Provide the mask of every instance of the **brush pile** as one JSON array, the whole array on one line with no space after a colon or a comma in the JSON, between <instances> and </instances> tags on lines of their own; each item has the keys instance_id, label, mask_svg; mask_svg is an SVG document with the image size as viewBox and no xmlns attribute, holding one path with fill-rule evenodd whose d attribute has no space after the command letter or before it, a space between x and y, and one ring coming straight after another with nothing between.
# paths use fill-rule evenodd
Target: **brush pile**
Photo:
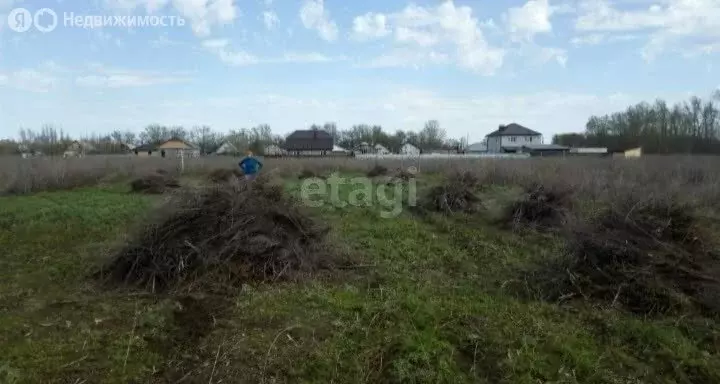
<instances>
[{"instance_id":1,"label":"brush pile","mask_svg":"<svg viewBox=\"0 0 720 384\"><path fill-rule=\"evenodd\" d=\"M236 169L219 168L212 171L208 174L208 181L215 183L226 183L232 180L243 178L243 174L240 170Z\"/></svg>"},{"instance_id":2,"label":"brush pile","mask_svg":"<svg viewBox=\"0 0 720 384\"><path fill-rule=\"evenodd\" d=\"M130 185L132 192L148 194L162 194L172 189L179 188L180 184L178 180L170 175L166 172L161 173L150 174L133 180Z\"/></svg>"},{"instance_id":3,"label":"brush pile","mask_svg":"<svg viewBox=\"0 0 720 384\"><path fill-rule=\"evenodd\" d=\"M443 184L433 187L424 198L420 205L424 209L429 211L440 212L447 214L458 213L474 213L478 211L480 207L480 199L475 192L479 186L477 177L468 171L463 173L455 173L449 176Z\"/></svg>"},{"instance_id":4,"label":"brush pile","mask_svg":"<svg viewBox=\"0 0 720 384\"><path fill-rule=\"evenodd\" d=\"M535 185L527 189L523 198L509 205L504 216L507 224L514 229L524 228L549 229L562 226L567 211L566 207L569 200L569 193L558 190L548 190L542 185Z\"/></svg>"},{"instance_id":5,"label":"brush pile","mask_svg":"<svg viewBox=\"0 0 720 384\"><path fill-rule=\"evenodd\" d=\"M568 256L540 279L550 299L557 300L574 297L597 300L643 315L677 313L691 311L713 316L720 314L720 261L703 241L695 221L686 208L662 202L655 202L645 205L622 209L609 209L592 228L573 228L568 245Z\"/></svg>"},{"instance_id":6,"label":"brush pile","mask_svg":"<svg viewBox=\"0 0 720 384\"><path fill-rule=\"evenodd\" d=\"M314 170L308 168L303 168L298 176L298 179L303 180L313 178L320 178L322 177L320 173L319 173Z\"/></svg>"},{"instance_id":7,"label":"brush pile","mask_svg":"<svg viewBox=\"0 0 720 384\"><path fill-rule=\"evenodd\" d=\"M399 169L396 173L394 178L403 182L407 182L416 177L417 176L413 173L407 170L403 169Z\"/></svg>"},{"instance_id":8,"label":"brush pile","mask_svg":"<svg viewBox=\"0 0 720 384\"><path fill-rule=\"evenodd\" d=\"M367 176L372 178L373 177L383 176L388 174L388 170L385 166L379 165L375 165L374 167L367 172Z\"/></svg>"},{"instance_id":9,"label":"brush pile","mask_svg":"<svg viewBox=\"0 0 720 384\"><path fill-rule=\"evenodd\" d=\"M201 190L190 190L178 195L160 211L155 219L140 230L136 237L119 251L97 276L107 284L143 288L156 292L171 289L219 291L251 281L268 281L297 277L304 273L330 266L329 247L326 241L327 227L319 225L303 213L298 203L285 196L281 187L268 184L259 179L252 183L238 182L212 186Z\"/></svg>"}]
</instances>

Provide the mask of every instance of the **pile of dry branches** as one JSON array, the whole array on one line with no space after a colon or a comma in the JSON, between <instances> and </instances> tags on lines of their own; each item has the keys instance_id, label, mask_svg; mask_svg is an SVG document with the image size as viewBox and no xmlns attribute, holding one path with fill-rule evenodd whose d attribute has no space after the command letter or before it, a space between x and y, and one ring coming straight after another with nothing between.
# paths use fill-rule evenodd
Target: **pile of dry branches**
<instances>
[{"instance_id":1,"label":"pile of dry branches","mask_svg":"<svg viewBox=\"0 0 720 384\"><path fill-rule=\"evenodd\" d=\"M253 183L239 182L219 184L203 189L185 191L176 196L162 208L151 222L139 230L135 238L117 252L97 276L107 283L145 288L154 291L179 288L186 289L222 289L249 281L266 281L298 276L303 273L330 266L330 250L326 241L327 227L320 225L304 213L298 203L285 196L281 187L271 185L259 179Z\"/></svg>"}]
</instances>

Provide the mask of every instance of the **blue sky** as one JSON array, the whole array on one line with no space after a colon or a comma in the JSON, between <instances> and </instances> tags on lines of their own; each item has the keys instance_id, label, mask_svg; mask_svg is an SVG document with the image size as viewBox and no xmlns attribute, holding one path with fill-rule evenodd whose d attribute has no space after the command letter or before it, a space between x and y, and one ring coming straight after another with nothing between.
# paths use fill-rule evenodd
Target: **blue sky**
<instances>
[{"instance_id":1,"label":"blue sky","mask_svg":"<svg viewBox=\"0 0 720 384\"><path fill-rule=\"evenodd\" d=\"M547 141L555 132L582 131L589 115L615 112L637 102L662 98L674 102L692 95L707 96L720 85L720 0L459 0L455 1L225 0L0 0L0 137L15 137L20 127L37 128L50 123L76 136L120 130L140 131L149 123L190 126L206 124L221 132L266 123L277 133L287 133L317 123L335 121L342 130L356 124L379 124L390 130L421 129L425 120L437 119L451 137L469 136L475 142L502 123L517 122L544 133ZM45 33L32 26L22 33L12 29L17 8L26 8L32 15L42 8L50 8L58 17L58 27ZM131 27L111 24L91 29L64 22L71 13L75 16L102 16L113 22L133 17L164 16L164 25ZM52 21L47 14L39 19L41 29ZM186 25L169 25L181 17Z\"/></svg>"}]
</instances>

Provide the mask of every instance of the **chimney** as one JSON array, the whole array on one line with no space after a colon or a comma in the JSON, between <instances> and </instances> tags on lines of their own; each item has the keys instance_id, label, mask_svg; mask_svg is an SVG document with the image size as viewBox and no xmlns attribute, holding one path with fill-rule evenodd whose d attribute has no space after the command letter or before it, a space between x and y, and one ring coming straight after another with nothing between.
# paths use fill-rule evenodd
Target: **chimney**
<instances>
[{"instance_id":1,"label":"chimney","mask_svg":"<svg viewBox=\"0 0 720 384\"><path fill-rule=\"evenodd\" d=\"M500 126L499 124L499 129L497 129L501 132L503 132L506 128L506 126L501 124Z\"/></svg>"}]
</instances>

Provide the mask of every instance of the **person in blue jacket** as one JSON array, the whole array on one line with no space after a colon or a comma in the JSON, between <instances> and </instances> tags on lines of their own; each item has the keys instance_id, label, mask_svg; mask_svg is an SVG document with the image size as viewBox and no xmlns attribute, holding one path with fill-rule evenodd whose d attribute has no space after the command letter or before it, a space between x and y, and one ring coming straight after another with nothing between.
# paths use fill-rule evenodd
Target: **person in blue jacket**
<instances>
[{"instance_id":1,"label":"person in blue jacket","mask_svg":"<svg viewBox=\"0 0 720 384\"><path fill-rule=\"evenodd\" d=\"M245 175L245 179L250 181L256 178L263 165L258 159L254 157L252 152L248 151L246 157L239 162L239 166Z\"/></svg>"}]
</instances>

